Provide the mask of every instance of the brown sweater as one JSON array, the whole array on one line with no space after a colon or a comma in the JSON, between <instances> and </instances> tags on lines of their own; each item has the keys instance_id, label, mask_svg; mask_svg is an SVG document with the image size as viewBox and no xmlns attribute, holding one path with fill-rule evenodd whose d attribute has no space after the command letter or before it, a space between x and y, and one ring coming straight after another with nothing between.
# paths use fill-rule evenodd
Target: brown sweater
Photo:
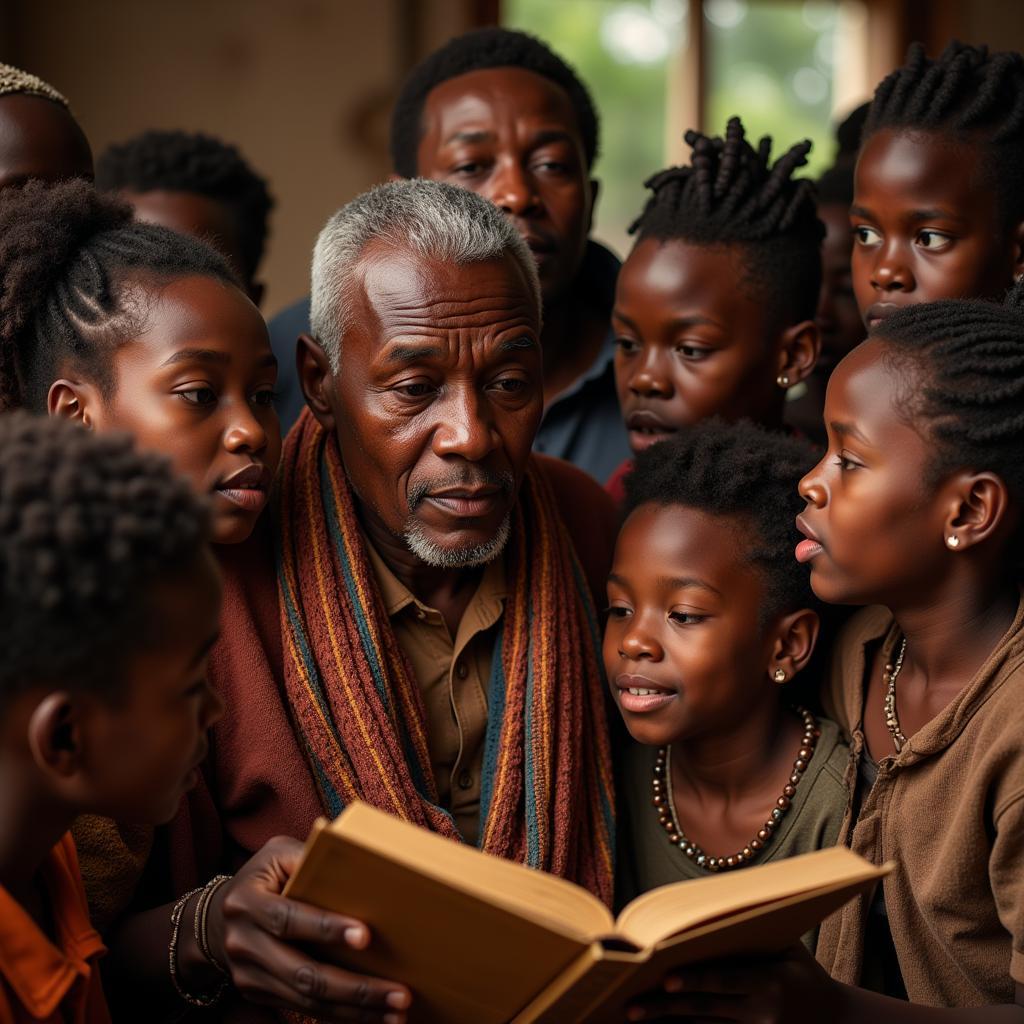
<instances>
[{"instance_id":1,"label":"brown sweater","mask_svg":"<svg viewBox=\"0 0 1024 1024\"><path fill-rule=\"evenodd\" d=\"M882 758L875 784L863 795L857 820L848 808L839 839L876 864L892 859L897 867L884 881L885 908L908 997L912 1002L941 1007L981 1006L1013 1002L1015 982L1024 982L1024 612L1023 600L1010 629L975 676L944 710L910 738L900 754ZM829 687L830 711L851 738L851 759L845 776L850 795L854 794L860 758L866 756L863 729L864 696L873 653L881 643L887 656L898 639L893 617L885 608L868 608L851 619L838 641ZM816 955L835 979L858 985L864 961L864 935L870 898L865 895L822 924Z\"/></svg>"}]
</instances>

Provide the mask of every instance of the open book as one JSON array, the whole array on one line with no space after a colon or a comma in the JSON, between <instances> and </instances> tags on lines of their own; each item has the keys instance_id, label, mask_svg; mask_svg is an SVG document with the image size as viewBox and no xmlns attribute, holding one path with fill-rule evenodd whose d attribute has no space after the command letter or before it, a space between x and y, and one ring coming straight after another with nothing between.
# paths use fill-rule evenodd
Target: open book
<instances>
[{"instance_id":1,"label":"open book","mask_svg":"<svg viewBox=\"0 0 1024 1024\"><path fill-rule=\"evenodd\" d=\"M356 802L331 823L317 821L306 845L303 860L284 892L289 897L359 918L371 928L372 940L366 951L345 950L338 960L354 970L406 983L414 995L410 1021L422 1024L567 1024L623 1020L622 1006L635 994L657 986L671 968L709 958L781 951L887 872L841 846L765 865L668 885L646 893L628 905L615 921L606 907L589 892L565 880L485 854Z\"/></svg>"}]
</instances>

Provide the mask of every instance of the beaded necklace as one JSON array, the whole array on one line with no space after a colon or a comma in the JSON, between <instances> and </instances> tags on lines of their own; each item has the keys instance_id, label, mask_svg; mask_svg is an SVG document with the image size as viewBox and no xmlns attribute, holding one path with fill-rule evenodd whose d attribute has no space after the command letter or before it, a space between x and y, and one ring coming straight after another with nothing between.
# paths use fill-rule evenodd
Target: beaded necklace
<instances>
[{"instance_id":1,"label":"beaded necklace","mask_svg":"<svg viewBox=\"0 0 1024 1024\"><path fill-rule=\"evenodd\" d=\"M699 845L686 836L677 818L672 791L670 764L670 745L660 748L656 757L652 781L653 803L660 823L667 833L668 841L699 867L713 873L745 866L757 858L772 839L776 829L790 808L798 785L813 755L820 730L813 714L804 708L794 708L804 721L804 730L798 755L793 764L793 771L769 817L753 839L735 854L724 857L710 857Z\"/></svg>"}]
</instances>

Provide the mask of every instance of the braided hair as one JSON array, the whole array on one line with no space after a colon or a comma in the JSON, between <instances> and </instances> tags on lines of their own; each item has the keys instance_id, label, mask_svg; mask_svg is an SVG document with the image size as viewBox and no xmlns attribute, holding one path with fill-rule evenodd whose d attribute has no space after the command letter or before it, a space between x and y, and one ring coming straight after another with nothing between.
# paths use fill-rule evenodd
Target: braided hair
<instances>
[{"instance_id":1,"label":"braided hair","mask_svg":"<svg viewBox=\"0 0 1024 1024\"><path fill-rule=\"evenodd\" d=\"M96 167L96 187L101 191L125 190L140 193L158 190L184 191L207 197L228 210L235 225L240 248L241 269L248 281L252 281L261 261L266 240L268 216L274 204L265 180L253 171L235 147L209 135L179 131L149 131L108 148L98 159Z\"/></svg>"},{"instance_id":2,"label":"braided hair","mask_svg":"<svg viewBox=\"0 0 1024 1024\"><path fill-rule=\"evenodd\" d=\"M800 480L820 458L814 447L807 442L743 420L731 424L714 417L697 423L664 442L651 446L637 456L634 469L625 479L627 514L642 505L680 505L717 517L724 517L739 523L747 558L762 574L766 594L762 621L803 608L816 608L818 603L810 587L809 573L793 558L793 551L801 536L795 526L795 517L806 505L796 489Z\"/></svg>"},{"instance_id":3,"label":"braided hair","mask_svg":"<svg viewBox=\"0 0 1024 1024\"><path fill-rule=\"evenodd\" d=\"M660 241L679 240L700 245L727 245L740 247L748 285L778 313L794 322L814 318L821 281L820 246L826 230L816 214L813 183L808 179L793 179L794 170L804 165L812 143L808 139L793 146L771 166L771 137L761 138L756 152L747 141L739 117L730 118L724 138L710 137L692 130L685 133L685 140L693 149L690 166L665 169L644 182L653 194L630 230L641 241L650 237Z\"/></svg>"},{"instance_id":4,"label":"braided hair","mask_svg":"<svg viewBox=\"0 0 1024 1024\"><path fill-rule=\"evenodd\" d=\"M172 474L169 462L161 456L136 451L128 434L95 434L58 417L48 418L17 412L0 417L0 647L0 703L33 685L48 682L112 693L120 680L117 669L127 655L151 640L154 629L146 599L146 588L193 561L208 536L207 504L192 493L187 481Z\"/></svg>"},{"instance_id":5,"label":"braided hair","mask_svg":"<svg viewBox=\"0 0 1024 1024\"><path fill-rule=\"evenodd\" d=\"M986 46L975 47L952 41L937 60L928 60L922 43L911 44L904 65L887 76L876 88L864 130L864 140L884 128L939 132L958 140L984 144L986 154L985 171L1006 217L1016 221L1024 217L1024 56L1015 52L990 52Z\"/></svg>"},{"instance_id":6,"label":"braided hair","mask_svg":"<svg viewBox=\"0 0 1024 1024\"><path fill-rule=\"evenodd\" d=\"M0 96L11 95L22 95L35 96L48 99L69 110L69 104L65 97L45 81L28 72L6 63L0 63Z\"/></svg>"},{"instance_id":7,"label":"braided hair","mask_svg":"<svg viewBox=\"0 0 1024 1024\"><path fill-rule=\"evenodd\" d=\"M116 348L144 331L147 309L137 286L149 280L161 283L183 276L200 275L239 284L224 259L205 244L160 227L133 222L130 207L97 194L89 182L74 180L53 184L36 181L0 191L0 264L5 270L0 295L0 409L23 407L45 412L48 391L61 366L70 364L109 394L114 390L109 364Z\"/></svg>"},{"instance_id":8,"label":"braided hair","mask_svg":"<svg viewBox=\"0 0 1024 1024\"><path fill-rule=\"evenodd\" d=\"M1024 343L1024 285L1017 283L1004 304L973 300L947 300L913 305L897 311L873 327L868 336L883 341L889 362L904 380L899 402L913 422L922 426L937 447L929 469L932 483L960 468L987 469L997 474L1019 501L1024 501Z\"/></svg>"},{"instance_id":9,"label":"braided hair","mask_svg":"<svg viewBox=\"0 0 1024 1024\"><path fill-rule=\"evenodd\" d=\"M422 115L427 96L435 87L451 79L474 71L505 67L512 67L533 72L553 82L565 91L576 115L587 166L592 167L598 153L599 139L598 117L589 92L574 70L542 41L527 33L498 27L488 27L469 32L454 38L427 57L410 72L403 84L393 109L390 128L390 149L394 171L403 178L417 177L417 151L423 132Z\"/></svg>"}]
</instances>

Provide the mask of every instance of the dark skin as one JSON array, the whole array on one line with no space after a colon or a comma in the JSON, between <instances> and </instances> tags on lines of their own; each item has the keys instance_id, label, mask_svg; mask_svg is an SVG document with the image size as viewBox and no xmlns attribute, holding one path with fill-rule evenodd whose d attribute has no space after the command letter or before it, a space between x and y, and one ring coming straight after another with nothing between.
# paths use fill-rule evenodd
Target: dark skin
<instances>
[{"instance_id":1,"label":"dark skin","mask_svg":"<svg viewBox=\"0 0 1024 1024\"><path fill-rule=\"evenodd\" d=\"M151 587L145 598L150 607L145 644L124 656L119 687L110 694L89 692L68 679L43 682L11 698L5 707L0 744L0 881L46 931L50 925L37 876L41 863L80 813L94 813L133 823L160 824L172 818L184 793L198 781L197 769L207 750L206 730L222 715L223 704L205 681L206 657L216 637L220 602L219 574L205 548L188 565Z\"/></svg>"},{"instance_id":2,"label":"dark skin","mask_svg":"<svg viewBox=\"0 0 1024 1024\"><path fill-rule=\"evenodd\" d=\"M341 366L334 372L322 348L312 338L302 338L299 357L300 378L309 406L322 425L335 432L367 535L393 572L420 600L441 612L453 636L479 581L479 571L430 565L412 551L403 538L411 522L436 547L455 554L490 542L514 507L541 414L542 374L538 317L523 273L512 258L458 267L417 257L378 243L369 245L360 260L353 324L341 343ZM428 495L413 505L417 491Z\"/></svg>"},{"instance_id":3,"label":"dark skin","mask_svg":"<svg viewBox=\"0 0 1024 1024\"><path fill-rule=\"evenodd\" d=\"M826 233L822 248L822 263L823 277L817 313L817 319L821 336L821 351L814 372L808 382L816 378L827 380L839 361L865 338L865 329L860 316L852 283L851 252L854 240L849 221L849 209L843 204L828 203L819 205L818 215L825 225Z\"/></svg>"},{"instance_id":4,"label":"dark skin","mask_svg":"<svg viewBox=\"0 0 1024 1024\"><path fill-rule=\"evenodd\" d=\"M123 190L118 195L133 207L137 220L166 227L176 232L198 238L218 250L229 262L243 284L246 292L254 304L259 306L264 292L264 284L250 279L243 256L235 213L227 205L207 196L183 190L155 189L144 192Z\"/></svg>"},{"instance_id":5,"label":"dark skin","mask_svg":"<svg viewBox=\"0 0 1024 1024\"><path fill-rule=\"evenodd\" d=\"M67 109L58 103L42 97L22 94L10 94L0 97L0 188L22 184L29 179L40 179L53 182L80 177L93 180L92 154L86 137Z\"/></svg>"},{"instance_id":6,"label":"dark skin","mask_svg":"<svg viewBox=\"0 0 1024 1024\"><path fill-rule=\"evenodd\" d=\"M93 430L129 430L142 446L169 455L176 470L189 478L198 492L212 497L214 543L239 543L248 537L265 505L281 451L280 427L272 403L277 368L264 321L255 307L236 287L210 277L190 276L159 284L142 281L137 286L148 304L143 332L117 349L112 358L113 391L111 395L72 366L62 367L61 376L49 388L48 412L77 420Z\"/></svg>"},{"instance_id":7,"label":"dark skin","mask_svg":"<svg viewBox=\"0 0 1024 1024\"><path fill-rule=\"evenodd\" d=\"M635 246L619 275L612 318L616 336L615 376L620 404L634 453L686 426L715 415L730 420L749 418L773 429L781 426L786 392L776 381L784 373L792 386L812 371L819 349L818 329L812 320L779 326L762 299L736 281L744 274L741 251L735 246L703 246L675 240L644 239Z\"/></svg>"},{"instance_id":8,"label":"dark skin","mask_svg":"<svg viewBox=\"0 0 1024 1024\"><path fill-rule=\"evenodd\" d=\"M1024 223L1010 223L1001 208L1000 199L987 174L985 149L981 145L933 132L910 132L887 129L874 133L864 144L856 168L854 202L849 215L854 237L852 275L858 306L868 328L901 306L950 298L1001 299L1024 268Z\"/></svg>"},{"instance_id":9,"label":"dark skin","mask_svg":"<svg viewBox=\"0 0 1024 1024\"><path fill-rule=\"evenodd\" d=\"M1017 591L1007 575L1007 549L1020 517L1001 478L987 471L957 470L931 485L927 473L932 442L901 415L901 399L906 387L922 388L926 381L899 381L885 361L885 339L875 337L858 347L840 363L829 382L825 411L830 450L799 486L808 506L797 522L808 537L798 548L798 558L811 564L811 583L818 595L831 603L882 604L890 608L908 643L900 678L899 717L905 735L914 734L959 694L1008 629L1017 605ZM774 1023L801 1020L827 1020L842 1024L871 1020L879 1024L985 1024L996 1021L1024 1021L1024 986L1016 985L1013 1005L950 1009L914 1005L832 981L808 953L795 948L772 962L706 965L666 980L666 994L650 997L629 1019L639 1020L666 1012L687 1019ZM895 751L883 717L880 655L871 667L864 713L868 751L877 759ZM956 551L946 545L949 535L960 538Z\"/></svg>"},{"instance_id":10,"label":"dark skin","mask_svg":"<svg viewBox=\"0 0 1024 1024\"><path fill-rule=\"evenodd\" d=\"M441 83L428 92L423 111L423 132L417 152L417 171L421 176L450 182L483 195L506 213L536 258L544 300L543 342L546 404L561 393L592 365L601 350L608 324L571 293L584 256L599 184L590 178L580 129L569 97L561 87L541 75L520 68L504 67L469 72Z\"/></svg>"},{"instance_id":11,"label":"dark skin","mask_svg":"<svg viewBox=\"0 0 1024 1024\"><path fill-rule=\"evenodd\" d=\"M712 856L728 856L748 845L769 815L789 777L802 735L802 721L782 707L772 673L781 668L789 680L806 665L813 651L818 629L817 613L805 608L761 622L765 596L764 581L745 555L744 524L680 505L643 505L631 513L620 532L608 585L609 612L604 638L604 664L613 695L632 737L643 744L671 747L672 787L677 816L687 835ZM632 695L629 688L656 689L654 696Z\"/></svg>"},{"instance_id":12,"label":"dark skin","mask_svg":"<svg viewBox=\"0 0 1024 1024\"><path fill-rule=\"evenodd\" d=\"M366 533L396 576L422 600L441 611L453 635L478 582L479 572L428 565L403 540L411 520L428 543L449 553L473 549L493 540L515 503L542 408L539 315L523 272L511 257L457 268L378 244L365 248L358 269L352 326L341 341L337 372L316 340L303 336L299 351L300 376L308 404L321 423L336 435ZM208 918L211 949L246 999L277 1008L297 1010L331 1021L373 1021L402 1024L413 996L404 985L349 972L331 963L345 947L364 948L372 939L363 923L286 899L280 894L301 859L302 843L279 836L261 849L211 900ZM132 918L118 933L117 969L145 989L145 998L174 1001L167 978L168 906ZM190 991L210 991L219 980L198 949L190 929L181 930L178 971ZM195 897L185 909L185 921L194 913Z\"/></svg>"}]
</instances>

